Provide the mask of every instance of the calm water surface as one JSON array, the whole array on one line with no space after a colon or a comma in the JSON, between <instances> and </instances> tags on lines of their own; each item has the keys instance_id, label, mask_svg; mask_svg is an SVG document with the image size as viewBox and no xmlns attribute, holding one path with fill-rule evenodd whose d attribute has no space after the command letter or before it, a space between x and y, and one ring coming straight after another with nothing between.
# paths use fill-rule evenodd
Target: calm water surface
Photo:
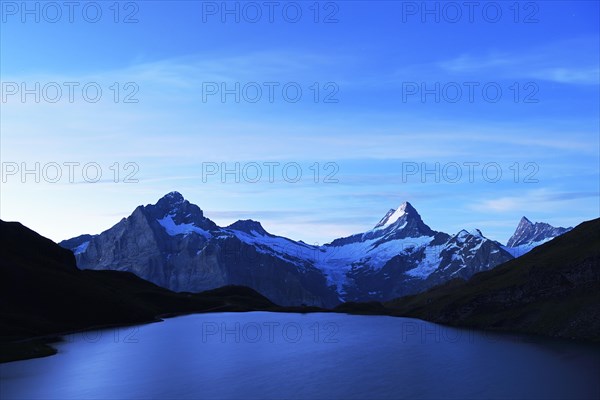
<instances>
[{"instance_id":1,"label":"calm water surface","mask_svg":"<svg viewBox=\"0 0 600 400\"><path fill-rule=\"evenodd\" d=\"M0 365L0 399L167 398L262 398L375 399L422 398L426 399L505 398L554 399L600 398L600 347L514 335L495 334L443 327L418 320L377 316L354 316L339 314L294 314L254 312L239 313L198 314L169 319L161 323L69 335L57 346L59 353L55 356Z\"/></svg>"}]
</instances>

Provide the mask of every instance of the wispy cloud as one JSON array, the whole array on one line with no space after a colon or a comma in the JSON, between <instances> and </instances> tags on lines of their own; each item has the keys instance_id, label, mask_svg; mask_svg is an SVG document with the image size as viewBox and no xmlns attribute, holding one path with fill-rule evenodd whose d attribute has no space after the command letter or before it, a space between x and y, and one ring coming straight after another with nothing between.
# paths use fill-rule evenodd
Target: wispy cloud
<instances>
[{"instance_id":1,"label":"wispy cloud","mask_svg":"<svg viewBox=\"0 0 600 400\"><path fill-rule=\"evenodd\" d=\"M543 45L523 51L511 51L482 54L462 54L454 58L440 61L429 68L438 66L440 71L448 74L486 77L491 80L498 79L534 79L565 84L588 85L600 85L600 67L598 58L594 56L600 44L597 37L583 37ZM581 54L588 54L583 58Z\"/></svg>"},{"instance_id":2,"label":"wispy cloud","mask_svg":"<svg viewBox=\"0 0 600 400\"><path fill-rule=\"evenodd\" d=\"M600 198L600 193L596 192L557 192L546 189L539 189L526 192L516 196L505 196L497 198L486 199L480 200L470 205L471 209L479 212L496 213L502 213L513 212L518 209L521 212L539 212L539 210L554 211L563 205L563 203L573 200L588 198Z\"/></svg>"},{"instance_id":3,"label":"wispy cloud","mask_svg":"<svg viewBox=\"0 0 600 400\"><path fill-rule=\"evenodd\" d=\"M20 161L97 161L107 170L113 161L132 161L140 164L139 185L110 185L105 176L103 185L23 185L18 182L2 186L2 213L32 225L58 239L85 232L94 233L111 226L141 203L152 203L169 190L178 190L205 209L207 216L222 224L245 218L259 219L270 232L311 242L331 239L371 228L387 210L407 200L413 202L435 229L457 232L466 219L491 222L490 226L512 229L513 214L555 212L567 203L581 215L593 215L598 194L588 182L597 181L598 142L596 113L574 116L561 108L572 104L555 95L539 106L489 105L485 112L471 104L458 104L441 111L436 104L420 104L419 113L400 102L399 84L407 80L531 79L578 86L567 87L573 97L599 83L597 56L581 56L582 49L592 48L598 38L522 49L507 47L485 53L472 52L468 46L461 46L457 56L435 56L435 51L390 60L391 43L382 41L383 52L370 59L349 46L319 52L270 49L229 55L222 49L180 57L155 58L115 68L84 71L80 75L52 74L43 69L34 74L2 74L3 81L96 81L106 89L116 81L139 84L139 104L63 102L55 104L21 103L19 99L3 104L1 159ZM334 76L340 87L339 104L271 104L203 103L201 89L205 81L300 81L310 83ZM200 165L204 162L292 161L305 163L332 161L340 164L339 185L317 186L308 179L292 186L278 177L273 185L203 184ZM452 161L501 162L506 175L499 185L446 185L442 182L403 183L398 166L403 161L431 163ZM512 183L510 164L537 161L544 179L532 191ZM555 179L560 189L551 189L548 180Z\"/></svg>"},{"instance_id":4,"label":"wispy cloud","mask_svg":"<svg viewBox=\"0 0 600 400\"><path fill-rule=\"evenodd\" d=\"M558 67L556 68L541 69L531 73L532 78L546 80L560 83L573 84L596 85L600 84L600 68L596 67L580 68L570 68Z\"/></svg>"},{"instance_id":5,"label":"wispy cloud","mask_svg":"<svg viewBox=\"0 0 600 400\"><path fill-rule=\"evenodd\" d=\"M498 54L489 55L485 57L478 57L468 54L464 54L449 60L445 60L438 63L440 68L447 71L460 73L487 70L499 68L514 67L516 61L515 58L507 54L500 55Z\"/></svg>"}]
</instances>

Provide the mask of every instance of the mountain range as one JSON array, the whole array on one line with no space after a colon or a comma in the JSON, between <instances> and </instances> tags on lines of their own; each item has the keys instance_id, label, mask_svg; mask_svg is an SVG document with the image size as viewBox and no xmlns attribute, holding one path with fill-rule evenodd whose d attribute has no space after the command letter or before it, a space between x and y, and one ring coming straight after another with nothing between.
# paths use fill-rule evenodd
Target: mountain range
<instances>
[{"instance_id":1,"label":"mountain range","mask_svg":"<svg viewBox=\"0 0 600 400\"><path fill-rule=\"evenodd\" d=\"M386 303L376 312L422 319L441 324L492 330L519 332L600 342L600 218L582 223L573 229L554 239L537 247L523 256L512 260L493 269L476 274L469 280L456 279L419 294L396 299ZM348 309L355 312L356 306L344 305Z\"/></svg>"},{"instance_id":2,"label":"mountain range","mask_svg":"<svg viewBox=\"0 0 600 400\"><path fill-rule=\"evenodd\" d=\"M575 228L535 248L522 257L510 260L492 269L477 273L468 279L455 278L418 294L400 297L386 302L345 302L332 309L312 307L280 307L251 288L230 285L200 293L173 292L125 271L78 269L74 254L16 222L0 222L0 362L52 355L57 351L48 345L63 333L85 329L157 321L162 317L183 313L258 310L288 312L335 312L415 317L439 323L467 327L530 333L596 341L600 340L599 286L600 282L600 218L579 225ZM400 212L395 210L375 228L386 229L391 215L397 212L399 218L412 212L406 204ZM183 228L175 228L174 237L190 235L189 230L202 229L191 224ZM358 239L352 237L340 240L339 247ZM84 241L78 251L86 251L91 244ZM248 221L234 224L240 230L248 225ZM250 232L258 232L259 226L251 223ZM89 236L87 242L92 242L95 236Z\"/></svg>"},{"instance_id":3,"label":"mountain range","mask_svg":"<svg viewBox=\"0 0 600 400\"><path fill-rule=\"evenodd\" d=\"M200 208L186 200L176 191L163 196L155 205L138 206L129 217L125 218L109 229L97 235L83 235L61 242L61 246L73 251L80 269L128 271L169 290L196 292L228 285L243 285L253 288L277 304L332 307L342 302L386 301L403 296L415 294L456 278L467 279L476 273L489 270L527 252L536 246L566 232L572 228L556 228L544 223L532 223L524 216L506 246L485 237L480 230L460 231L453 235L432 230L423 220L415 208L408 201L396 209L391 209L371 230L335 240L320 247L270 234L255 220L240 220L226 227L220 227L204 215Z\"/></svg>"}]
</instances>

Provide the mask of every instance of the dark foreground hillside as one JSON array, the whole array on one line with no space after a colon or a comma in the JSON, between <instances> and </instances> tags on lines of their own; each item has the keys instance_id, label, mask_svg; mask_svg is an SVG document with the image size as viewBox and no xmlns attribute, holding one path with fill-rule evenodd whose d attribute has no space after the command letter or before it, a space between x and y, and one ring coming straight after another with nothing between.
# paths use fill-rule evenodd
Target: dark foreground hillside
<instances>
[{"instance_id":1,"label":"dark foreground hillside","mask_svg":"<svg viewBox=\"0 0 600 400\"><path fill-rule=\"evenodd\" d=\"M47 345L59 334L103 326L135 324L160 320L160 316L198 312L266 310L296 312L327 311L316 307L281 308L253 290L245 287L230 286L201 293L175 293L155 285L127 272L78 270L72 253L20 224L0 221L0 362L55 354L55 350ZM405 316L450 325L497 330L522 332L587 340L600 341L600 218L585 223L523 256L491 270L477 274L468 281L454 280L418 295L400 298L386 303L346 303L336 307L335 312Z\"/></svg>"},{"instance_id":2,"label":"dark foreground hillside","mask_svg":"<svg viewBox=\"0 0 600 400\"><path fill-rule=\"evenodd\" d=\"M385 305L391 314L412 317L449 325L507 331L514 331L585 340L600 341L600 218L580 224L574 229L533 250L524 256L505 263L492 270L476 274L469 281L454 280L423 293L390 301Z\"/></svg>"},{"instance_id":3,"label":"dark foreground hillside","mask_svg":"<svg viewBox=\"0 0 600 400\"><path fill-rule=\"evenodd\" d=\"M158 316L172 314L196 312L270 310L280 310L273 303L253 290L245 287L232 286L196 294L170 292L127 272L79 270L72 252L61 247L18 223L0 221L0 362L54 354L54 350L47 345L49 335L101 326L131 324L158 321Z\"/></svg>"}]
</instances>

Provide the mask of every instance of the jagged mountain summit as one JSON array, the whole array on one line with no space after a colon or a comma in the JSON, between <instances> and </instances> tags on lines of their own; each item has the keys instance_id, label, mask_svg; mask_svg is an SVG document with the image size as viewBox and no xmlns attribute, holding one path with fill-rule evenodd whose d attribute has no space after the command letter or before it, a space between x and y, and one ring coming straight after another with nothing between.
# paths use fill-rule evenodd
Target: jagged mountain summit
<instances>
[{"instance_id":1,"label":"jagged mountain summit","mask_svg":"<svg viewBox=\"0 0 600 400\"><path fill-rule=\"evenodd\" d=\"M452 281L418 295L397 299L384 305L396 311L392 314L424 319L435 323L472 328L503 331L515 331L581 340L600 341L600 218L582 223L554 240L539 246L536 250L463 282Z\"/></svg>"},{"instance_id":2,"label":"jagged mountain summit","mask_svg":"<svg viewBox=\"0 0 600 400\"><path fill-rule=\"evenodd\" d=\"M537 243L541 244L542 243L557 236L561 235L572 229L572 227L567 228L559 227L554 227L546 223L540 222L533 223L523 215L515 232L507 242L507 247L515 247L526 244Z\"/></svg>"},{"instance_id":3,"label":"jagged mountain summit","mask_svg":"<svg viewBox=\"0 0 600 400\"><path fill-rule=\"evenodd\" d=\"M403 203L399 208L390 210L372 230L345 238L337 239L321 248L325 255L316 266L325 272L330 283L334 285L341 298L345 301L358 301L383 300L420 292L435 285L457 277L467 278L475 273L492 268L501 263L512 259L511 255L498 243L483 236L479 230L473 233L461 231L455 235L435 231L425 224L416 209L409 203Z\"/></svg>"},{"instance_id":4,"label":"jagged mountain summit","mask_svg":"<svg viewBox=\"0 0 600 400\"><path fill-rule=\"evenodd\" d=\"M184 199L178 192L172 192L160 199L156 204L137 207L131 215L99 235L85 235L59 243L74 251L79 268L129 271L158 285L177 291L202 291L232 284L246 285L254 288L280 304L309 304L328 306L337 303L337 296L332 289L327 287L325 278L321 272L304 259L282 250L294 245L302 247L295 242L268 234L257 222L239 221L223 229L204 216L200 208Z\"/></svg>"},{"instance_id":5,"label":"jagged mountain summit","mask_svg":"<svg viewBox=\"0 0 600 400\"><path fill-rule=\"evenodd\" d=\"M226 227L220 227L204 215L200 208L186 200L177 192L171 192L154 204L137 207L131 215L99 235L84 235L61 242L61 246L72 250L75 254L79 268L128 271L161 286L177 291L201 291L231 284L250 286L278 304L293 305L305 304L329 307L343 301L387 300L409 294L417 293L454 278L468 278L475 273L490 269L513 258L508 248L486 237L478 230L468 232L463 230L454 235L432 230L423 220L415 208L407 202L388 212L371 230L335 240L320 247L270 234L255 220L240 220Z\"/></svg>"},{"instance_id":6,"label":"jagged mountain summit","mask_svg":"<svg viewBox=\"0 0 600 400\"><path fill-rule=\"evenodd\" d=\"M517 257L526 253L532 249L557 237L573 229L572 227L565 228L561 227L555 227L549 224L541 222L534 223L524 216L523 215L514 233L508 240L506 248L513 256Z\"/></svg>"},{"instance_id":7,"label":"jagged mountain summit","mask_svg":"<svg viewBox=\"0 0 600 400\"><path fill-rule=\"evenodd\" d=\"M433 231L422 221L421 217L413 206L409 203L405 202L396 209L390 209L388 212L372 230L373 233L377 232L386 233L392 231L402 231L403 235L416 237L433 233Z\"/></svg>"}]
</instances>

